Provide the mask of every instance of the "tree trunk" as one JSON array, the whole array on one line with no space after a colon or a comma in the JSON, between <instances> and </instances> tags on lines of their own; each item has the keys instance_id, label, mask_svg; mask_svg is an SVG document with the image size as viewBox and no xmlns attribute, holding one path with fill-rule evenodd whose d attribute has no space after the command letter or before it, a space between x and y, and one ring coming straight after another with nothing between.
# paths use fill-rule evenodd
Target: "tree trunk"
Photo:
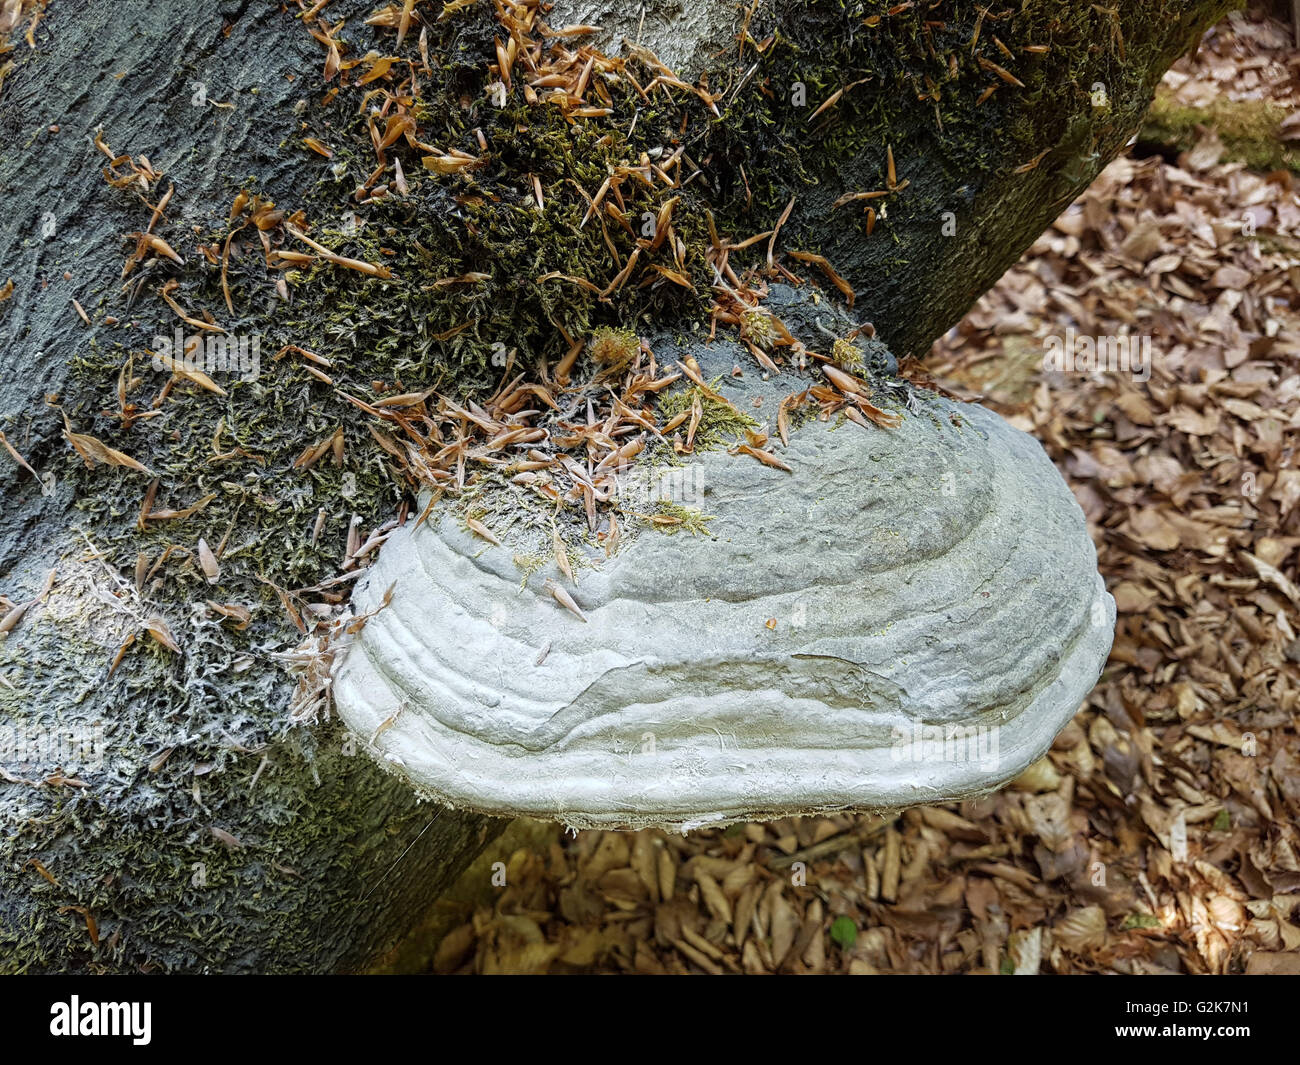
<instances>
[{"instance_id":1,"label":"tree trunk","mask_svg":"<svg viewBox=\"0 0 1300 1065\"><path fill-rule=\"evenodd\" d=\"M0 457L0 582L15 604L37 595L53 570L53 589L0 639L0 971L123 970L301 971L352 968L392 944L502 825L499 820L423 806L337 730L289 728L285 710L293 686L271 653L299 642L277 590L314 588L338 573L353 513L371 530L392 513L409 489L387 470L360 414L287 359L219 398L187 384L164 398L146 351L177 322L156 292L170 278L191 317L207 306L227 328L326 351L341 382L398 381L412 387L474 379L497 336L482 323L515 329L523 351L546 319L576 331L611 309L532 280L545 269L537 228L501 241L527 174L547 173L547 203L586 210L570 187L590 178L578 126L560 124L561 157L540 140L510 146L519 174L487 168L470 198L409 169L411 199L366 208L375 236L356 257L378 258L389 245L401 272L423 255L438 260L431 280L500 267L483 295L424 305L450 290L341 273L329 289L294 278L290 305L254 285L255 231L240 236L230 268L234 310L226 316L215 261L197 246L220 249L231 201L244 188L294 211L311 192L338 186L340 208L374 162L351 154L358 95L321 112L323 48L298 18L263 0L194 0L182 6L135 0L84 6L52 0L30 50L16 33L15 68L0 92L0 286L15 284L0 308L0 430L40 477ZM909 5L778 0L754 14L738 55L743 5L702 3L714 19L704 48L651 0L643 40L693 78L706 70L718 117L684 135L683 148L702 177L681 194L679 221L698 271L705 209L735 239L774 228L793 197L778 248L823 255L897 354L921 354L966 311L1121 147L1137 127L1161 71L1231 4L1218 0L1134 0L1110 10L1079 0L1032 0L999 13L972 3ZM442 20L424 3L403 50L428 29L437 90L425 139L476 152L472 128L495 146L526 123L483 105L498 30L488 3ZM185 264L155 254L122 281L121 266L170 180L177 192L156 226ZM110 146L167 174L144 194L106 184L97 128ZM346 59L395 46L362 24L374 4L333 0L320 20L348 19ZM79 460L64 427L135 457L149 472ZM677 123L651 109L619 132L636 151ZM294 458L342 428L341 464L295 465ZM290 597L296 612L347 593L347 582ZM640 15L598 4L620 32L635 38ZM549 239L583 250L597 229L570 226ZM337 138L330 161L302 148L304 132ZM479 316L465 337L445 341L464 306ZM559 3L551 25L580 21L582 3ZM119 375L124 392L148 416L119 417ZM645 309L620 292L612 309L629 318ZM154 474L153 519L136 521ZM232 603L252 609L249 625L217 607ZM212 580L199 537L221 558Z\"/></svg>"},{"instance_id":2,"label":"tree trunk","mask_svg":"<svg viewBox=\"0 0 1300 1065\"><path fill-rule=\"evenodd\" d=\"M1110 5L1042 0L1002 5L973 3L914 4L895 17L883 13L899 5L775 0L781 31L709 146L722 155L752 160L746 175L716 182L724 213L737 214L743 205L770 224L793 196L794 207L782 233L785 247L819 250L857 293L859 309L898 356L920 356L988 290L1137 132L1161 76L1236 0L1132 0ZM891 154L896 182L907 186L888 196L833 206L845 194L889 191ZM868 235L866 207L878 215ZM805 106L792 106L801 85ZM756 156L764 166L755 178Z\"/></svg>"},{"instance_id":3,"label":"tree trunk","mask_svg":"<svg viewBox=\"0 0 1300 1065\"><path fill-rule=\"evenodd\" d=\"M407 786L381 771L334 727L314 732L286 728L285 705L292 683L263 650L234 647L230 633L134 594L134 552L122 543L148 478L138 475L119 499L115 479L85 481L61 434L63 423L46 399L67 404L80 387L75 372L105 332L99 302L121 307L122 233L140 228L149 211L106 186L92 136L101 123L114 147L142 152L177 181L178 230L229 204L232 175L258 174L268 195L292 199L295 160L278 147L293 126L292 101L300 94L283 74L319 66L318 46L293 21L266 4L221 2L64 5L54 0L32 55L21 40L14 55L21 63L0 100L0 188L12 206L0 224L0 284L12 276L15 295L0 307L0 430L50 484L46 486L0 457L0 575L13 601L29 598L55 569L54 590L0 644L0 971L327 971L357 966L401 935L506 822L418 804ZM184 655L166 652L141 630L136 617L164 612ZM259 610L253 628L269 648L295 642L286 619ZM210 101L239 100L237 112L190 105L203 81ZM296 537L311 532L315 506L294 516ZM97 330L87 330L69 302L75 298L96 318ZM188 582L196 601L232 592ZM109 676L115 652L131 633L138 637ZM86 784L58 784L62 774ZM265 574L288 585L289 574Z\"/></svg>"}]
</instances>

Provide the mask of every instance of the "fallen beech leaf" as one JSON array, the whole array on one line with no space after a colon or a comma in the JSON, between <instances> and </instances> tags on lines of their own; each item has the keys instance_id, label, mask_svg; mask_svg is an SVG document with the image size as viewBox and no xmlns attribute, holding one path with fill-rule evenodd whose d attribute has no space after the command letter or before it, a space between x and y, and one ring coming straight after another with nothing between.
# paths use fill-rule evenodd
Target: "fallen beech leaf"
<instances>
[{"instance_id":1,"label":"fallen beech leaf","mask_svg":"<svg viewBox=\"0 0 1300 1065\"><path fill-rule=\"evenodd\" d=\"M145 466L129 456L109 446L92 436L72 432L65 429L65 436L76 451L85 461L88 467L97 463L128 468L154 476L153 472Z\"/></svg>"},{"instance_id":2,"label":"fallen beech leaf","mask_svg":"<svg viewBox=\"0 0 1300 1065\"><path fill-rule=\"evenodd\" d=\"M234 622L233 628L241 631L247 628L251 620L252 614L248 608L239 604L230 603L226 604L217 603L209 600L206 605L210 611Z\"/></svg>"},{"instance_id":3,"label":"fallen beech leaf","mask_svg":"<svg viewBox=\"0 0 1300 1065\"><path fill-rule=\"evenodd\" d=\"M1196 436L1211 436L1218 430L1220 420L1218 411L1214 410L1204 413L1195 411L1185 407L1179 407L1166 416L1165 420L1168 425L1186 434Z\"/></svg>"},{"instance_id":4,"label":"fallen beech leaf","mask_svg":"<svg viewBox=\"0 0 1300 1065\"><path fill-rule=\"evenodd\" d=\"M165 621L160 617L155 616L145 621L145 629L155 640L169 650L181 654L181 650Z\"/></svg>"},{"instance_id":5,"label":"fallen beech leaf","mask_svg":"<svg viewBox=\"0 0 1300 1065\"><path fill-rule=\"evenodd\" d=\"M209 826L211 832L214 837L230 850L237 850L242 848L243 844L235 835L223 829L213 826Z\"/></svg>"},{"instance_id":6,"label":"fallen beech leaf","mask_svg":"<svg viewBox=\"0 0 1300 1065\"><path fill-rule=\"evenodd\" d=\"M155 353L152 357L178 376L191 381L205 389L223 397L227 396L227 392L215 383L207 374L200 370L188 368L182 363L162 353Z\"/></svg>"},{"instance_id":7,"label":"fallen beech leaf","mask_svg":"<svg viewBox=\"0 0 1300 1065\"><path fill-rule=\"evenodd\" d=\"M1136 511L1129 517L1128 526L1133 536L1147 546L1159 551L1172 551L1180 545L1178 530L1154 507L1146 507Z\"/></svg>"}]
</instances>

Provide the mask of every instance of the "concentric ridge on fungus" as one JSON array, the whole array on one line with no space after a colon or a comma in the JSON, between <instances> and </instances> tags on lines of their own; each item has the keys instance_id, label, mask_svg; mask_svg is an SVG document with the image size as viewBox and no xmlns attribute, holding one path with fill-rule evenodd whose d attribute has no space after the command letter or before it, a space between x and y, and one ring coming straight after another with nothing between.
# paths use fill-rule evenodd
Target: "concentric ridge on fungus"
<instances>
[{"instance_id":1,"label":"concentric ridge on fungus","mask_svg":"<svg viewBox=\"0 0 1300 1065\"><path fill-rule=\"evenodd\" d=\"M581 570L574 586L551 564L521 587L509 545L489 546L448 517L394 533L353 597L357 613L373 610L396 581L391 605L375 614L339 660L333 689L339 712L381 762L429 797L461 808L558 820L574 826L693 825L848 808L891 808L970 795L1006 782L1043 754L1095 682L1111 645L1115 607L1101 580L1081 510L1038 443L983 408L934 400L890 432L813 421L795 432L784 455L796 477L720 451L699 455L712 536L687 538L643 534L596 570ZM586 624L560 606L543 585L562 581L587 618Z\"/></svg>"}]
</instances>

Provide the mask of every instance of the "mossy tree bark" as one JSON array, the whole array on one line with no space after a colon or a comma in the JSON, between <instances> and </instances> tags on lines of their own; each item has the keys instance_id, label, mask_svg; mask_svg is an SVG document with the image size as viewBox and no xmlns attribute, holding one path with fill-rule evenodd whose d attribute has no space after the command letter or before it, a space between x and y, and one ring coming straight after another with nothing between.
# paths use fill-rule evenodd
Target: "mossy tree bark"
<instances>
[{"instance_id":1,"label":"mossy tree bark","mask_svg":"<svg viewBox=\"0 0 1300 1065\"><path fill-rule=\"evenodd\" d=\"M77 373L101 344L103 304L122 316L122 233L139 229L149 210L107 187L92 136L101 124L111 143L143 153L176 180L177 231L226 209L244 175L256 173L267 195L292 201L299 178L281 143L295 128L294 102L301 94L285 76L319 68L318 46L291 20L261 2L68 4L54 2L34 54L18 44L19 65L0 101L0 188L13 206L0 221L0 284L12 276L15 294L0 309L0 430L49 483L44 484L0 457L0 573L4 592L21 601L55 569L53 593L0 643L0 971L327 971L355 967L396 941L505 822L418 804L407 786L381 771L337 729L285 729L285 706L292 683L265 651L296 642L285 617L255 613L256 650L237 649L220 625L190 624L182 605L133 594L134 513L123 509L129 495L141 496L149 479L136 473L120 498L118 470L85 471L69 455L55 401L72 411L85 388ZM109 676L116 648L151 614L162 613L184 651L178 655L139 639ZM306 539L321 500L279 502L296 539ZM238 590L204 585L180 576L189 599L240 597ZM97 330L87 330L68 301L76 297L95 318ZM334 558L349 511L330 524ZM269 567L265 577L288 586L293 578ZM249 539L290 534L261 527ZM87 785L59 784L59 771ZM212 108L239 99L236 113ZM201 82L209 104L194 105ZM112 407L111 389L93 402Z\"/></svg>"},{"instance_id":2,"label":"mossy tree bark","mask_svg":"<svg viewBox=\"0 0 1300 1065\"><path fill-rule=\"evenodd\" d=\"M934 340L957 322L1136 133L1162 74L1214 22L1240 3L1235 0L1132 0L1111 5L1043 0L987 5L976 3L916 4L897 17L881 13L898 5L774 0L775 39L709 139L709 147L735 166L714 165L717 199L730 219L754 213L769 224L793 196L795 205L782 233L785 247L820 251L855 291L858 311L899 356L924 356ZM890 153L898 192L834 207L845 194L889 191ZM877 214L868 236L867 207Z\"/></svg>"},{"instance_id":3,"label":"mossy tree bark","mask_svg":"<svg viewBox=\"0 0 1300 1065\"><path fill-rule=\"evenodd\" d=\"M231 388L228 399L180 393L129 434L112 416L119 368L168 318L155 293L169 277L198 305L191 260L239 190L251 188L292 210L320 182L321 158L301 149L305 110L319 99L322 49L280 5L256 0L194 0L182 6L138 0L87 6L51 2L32 53L20 41L0 101L0 287L12 276L14 291L0 306L0 428L41 479L0 456L0 588L16 602L38 592L53 569L54 588L0 643L0 971L133 970L299 971L353 968L395 940L500 827L490 819L424 807L334 730L285 728L290 683L272 654L298 638L269 586L304 588L336 574L351 514L372 528L392 513L406 489L386 473L361 422L320 410L318 383L280 371ZM1159 73L1230 5L1222 0L1133 0L1110 11L1081 0L1030 0L998 12L975 3L924 4L889 16L890 3L774 0L749 21L747 43L707 72L720 114L685 135L702 177L682 195L682 233L705 207L737 238L772 227L793 196L780 247L823 254L856 293L856 308L900 354L924 354L1136 131ZM329 325L359 379L398 372L370 362L438 331L407 305L419 292L348 277L344 296L295 296L308 318L347 300L390 300L372 324L352 310ZM133 193L107 187L92 136L99 126L116 152L142 153L178 187L165 223L188 265L141 267L146 284L122 289L123 233L142 230L151 212ZM447 141L492 116L459 101L485 96L496 23L482 3L446 23L429 20L444 99L429 108ZM156 509L182 510L211 494L216 501L191 517L136 526L149 476L118 467L83 468L63 436L65 413L71 426L131 454L160 476ZM497 199L472 209L438 188L405 221L427 227L463 225L465 212L507 201L520 175L495 173ZM297 475L291 459L342 423L348 444L344 464ZM531 315L528 288L513 281L477 310L485 321ZM238 330L286 320L273 294L254 310L237 266ZM334 0L328 17L349 19L361 55L371 46L361 23L374 4ZM452 242L491 260L493 224L474 224ZM209 585L195 548L199 536L222 548L222 577ZM723 45L741 30L739 7L709 3ZM247 631L203 606L206 599L254 606ZM459 346L441 367L443 384L475 369ZM535 230L496 252L504 265L532 253ZM672 51L673 20L650 18L653 48ZM164 617L180 650L171 652L146 633L151 618ZM143 362L135 365L145 408L161 382ZM149 566L178 546L138 591L133 570L142 551ZM650 113L623 133L637 151L634 131L676 127ZM538 171L553 162L546 151L513 150ZM834 207L841 195L879 190L889 195ZM476 268L446 252L443 274ZM418 252L442 254L423 230ZM207 306L221 304L208 270ZM322 508L325 534L311 540Z\"/></svg>"}]
</instances>

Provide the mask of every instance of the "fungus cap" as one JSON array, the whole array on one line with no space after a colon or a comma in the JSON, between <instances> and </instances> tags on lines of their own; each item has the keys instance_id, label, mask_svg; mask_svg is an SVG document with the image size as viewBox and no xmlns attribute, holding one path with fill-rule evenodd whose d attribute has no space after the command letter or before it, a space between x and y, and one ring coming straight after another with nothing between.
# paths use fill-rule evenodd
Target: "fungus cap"
<instances>
[{"instance_id":1,"label":"fungus cap","mask_svg":"<svg viewBox=\"0 0 1300 1065\"><path fill-rule=\"evenodd\" d=\"M1115 606L1100 577L1081 509L1038 443L984 408L932 398L891 432L813 421L794 432L783 455L794 476L721 451L696 455L687 471L702 486L710 536L644 531L598 568L578 567L574 585L553 564L522 581L509 544L490 546L450 516L397 530L353 595L356 613L375 610L391 585L391 603L370 619L335 666L334 694L339 713L382 765L406 777L421 795L458 807L590 826L699 825L853 808L886 809L959 798L996 788L1042 755L1094 684L1111 646ZM560 606L546 582L564 586L587 621Z\"/></svg>"}]
</instances>

